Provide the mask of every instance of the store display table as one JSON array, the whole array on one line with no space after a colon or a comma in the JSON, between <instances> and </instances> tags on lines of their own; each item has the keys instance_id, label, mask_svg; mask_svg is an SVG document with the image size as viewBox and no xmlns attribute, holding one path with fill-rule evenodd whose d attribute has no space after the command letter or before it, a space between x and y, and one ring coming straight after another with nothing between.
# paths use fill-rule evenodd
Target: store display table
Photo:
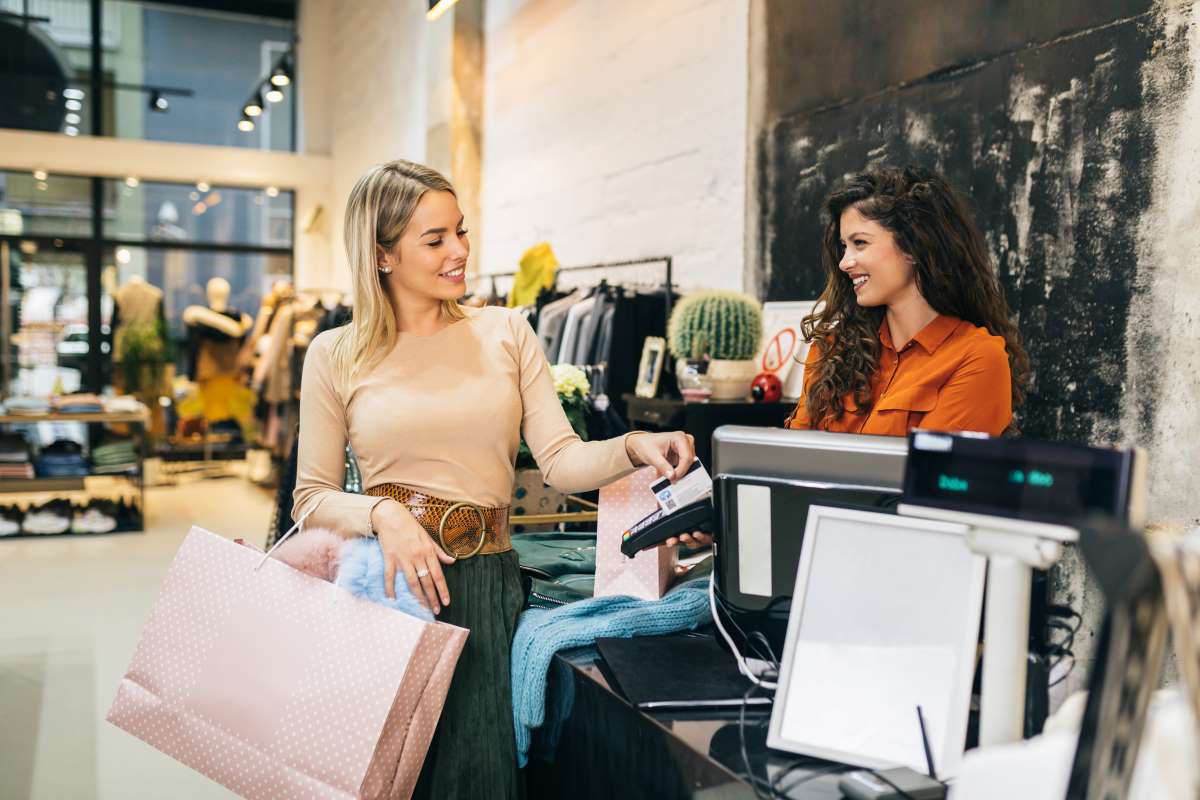
<instances>
[{"instance_id":1,"label":"store display table","mask_svg":"<svg viewBox=\"0 0 1200 800\"><path fill-rule=\"evenodd\" d=\"M781 427L795 407L795 402L758 403L747 401L723 401L691 402L670 398L641 398L627 393L622 399L626 402L629 421L633 429L657 431L682 430L695 437L696 454L711 470L712 462L712 435L715 430L724 425L735 425L761 427Z\"/></svg>"},{"instance_id":2,"label":"store display table","mask_svg":"<svg viewBox=\"0 0 1200 800\"><path fill-rule=\"evenodd\" d=\"M565 721L552 763L534 756L526 770L529 800L547 798L602 799L614 798L755 798L754 790L745 775L739 732L739 708L680 712L644 712L629 703L611 683L594 647L560 653L550 671L570 675L571 713ZM750 767L759 778L767 781L802 759L794 755L767 749L765 740L769 711L750 708L746 711L745 744ZM780 784L784 788L795 786L783 796L805 800L835 800L843 796L838 789L838 765L807 760L803 767L791 769Z\"/></svg>"}]
</instances>

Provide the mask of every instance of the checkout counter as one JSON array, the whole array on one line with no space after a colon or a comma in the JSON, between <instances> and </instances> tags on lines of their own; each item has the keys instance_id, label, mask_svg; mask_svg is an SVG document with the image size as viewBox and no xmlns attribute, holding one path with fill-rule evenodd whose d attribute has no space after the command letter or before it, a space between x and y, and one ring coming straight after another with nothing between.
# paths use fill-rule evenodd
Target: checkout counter
<instances>
[{"instance_id":1,"label":"checkout counter","mask_svg":"<svg viewBox=\"0 0 1200 800\"><path fill-rule=\"evenodd\" d=\"M794 658L796 631L788 612L801 561L801 542L814 536L807 522L809 507L824 503L865 512L883 521L896 514L927 520L930 530L960 530L976 561L980 585L984 558L1006 578L1005 591L1024 593L1016 625L989 620L996 655L994 664L984 667L984 730L989 743L1019 740L1025 709L1037 707L1025 697L1045 690L1021 680L991 678L994 690L988 695L988 675L1011 669L1014 651L1024 663L1031 628L1038 628L1038 603L1029 606L1034 568L1048 568L1077 533L1068 523L1091 511L1125 522L1140 514L1145 482L1137 453L941 435L909 440L749 428L723 428L714 436L715 587L726 631L732 629L734 646L751 656L747 631L759 631L773 653ZM691 633L619 642L557 654L549 690L567 699L550 760L532 756L525 773L531 798L841 798L840 780L856 766L768 747L768 728L777 743L781 736L765 691L737 673L732 655L710 628ZM668 704L637 703L640 689L621 684L640 671L629 659L618 673L622 642L643 658L648 680L669 681L669 677L726 670L724 702L690 705L675 686ZM973 746L979 735L979 716L972 711L968 743ZM969 692L971 665L965 683L956 680L957 692ZM973 632L963 650L974 652ZM1054 480L1061 490L1048 500ZM913 446L925 452L908 459Z\"/></svg>"}]
</instances>

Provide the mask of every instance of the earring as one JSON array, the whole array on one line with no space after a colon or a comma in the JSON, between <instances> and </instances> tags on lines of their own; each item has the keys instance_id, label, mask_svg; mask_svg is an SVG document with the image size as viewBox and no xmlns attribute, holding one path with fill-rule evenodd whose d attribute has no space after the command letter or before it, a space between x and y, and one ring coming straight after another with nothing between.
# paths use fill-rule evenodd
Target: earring
<instances>
[{"instance_id":1,"label":"earring","mask_svg":"<svg viewBox=\"0 0 1200 800\"><path fill-rule=\"evenodd\" d=\"M379 273L384 274L391 274L393 270L391 267L385 267L379 266L381 267L377 267Z\"/></svg>"}]
</instances>

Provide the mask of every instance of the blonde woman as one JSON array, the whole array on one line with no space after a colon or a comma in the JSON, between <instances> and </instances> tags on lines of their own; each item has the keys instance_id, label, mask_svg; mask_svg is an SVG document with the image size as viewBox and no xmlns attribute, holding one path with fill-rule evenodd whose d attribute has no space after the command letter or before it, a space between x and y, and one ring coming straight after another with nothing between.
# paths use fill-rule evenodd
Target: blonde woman
<instances>
[{"instance_id":1,"label":"blonde woman","mask_svg":"<svg viewBox=\"0 0 1200 800\"><path fill-rule=\"evenodd\" d=\"M320 335L310 345L303 371L295 519L312 510L308 525L330 528L346 536L378 536L384 555L388 588L398 573L440 620L471 629L417 788L417 798L500 798L520 795L511 706L510 645L523 599L517 556L511 549L507 521L517 447L523 433L548 483L564 491L591 490L645 464L674 479L683 476L695 453L691 437L682 433L636 434L605 441L583 442L575 435L559 403L537 336L522 317L505 308L462 308L469 239L453 187L435 170L403 160L370 168L352 189L345 216L345 238L354 294L354 321ZM353 447L366 489L363 496L342 492L345 443Z\"/></svg>"}]
</instances>

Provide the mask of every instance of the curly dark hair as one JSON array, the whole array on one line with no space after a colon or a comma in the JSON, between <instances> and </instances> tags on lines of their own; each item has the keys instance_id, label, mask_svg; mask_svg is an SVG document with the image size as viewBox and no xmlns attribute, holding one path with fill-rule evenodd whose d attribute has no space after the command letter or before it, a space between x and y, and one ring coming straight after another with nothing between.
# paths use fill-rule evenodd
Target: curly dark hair
<instances>
[{"instance_id":1,"label":"curly dark hair","mask_svg":"<svg viewBox=\"0 0 1200 800\"><path fill-rule=\"evenodd\" d=\"M852 176L828 195L821 208L824 231L820 254L828 280L818 310L801 321L804 338L820 348L806 392L806 413L814 426L842 418L846 411L844 397L852 395L859 414L866 415L872 407L871 382L879 364L882 346L877 335L887 307L859 307L850 279L838 268L842 255L839 226L842 212L850 207L889 230L900 250L913 259L916 285L922 296L937 313L962 319L1004 338L1011 370L1013 410L1023 404L1030 365L981 234L963 200L944 178L930 170L912 166L904 168L874 168Z\"/></svg>"}]
</instances>

